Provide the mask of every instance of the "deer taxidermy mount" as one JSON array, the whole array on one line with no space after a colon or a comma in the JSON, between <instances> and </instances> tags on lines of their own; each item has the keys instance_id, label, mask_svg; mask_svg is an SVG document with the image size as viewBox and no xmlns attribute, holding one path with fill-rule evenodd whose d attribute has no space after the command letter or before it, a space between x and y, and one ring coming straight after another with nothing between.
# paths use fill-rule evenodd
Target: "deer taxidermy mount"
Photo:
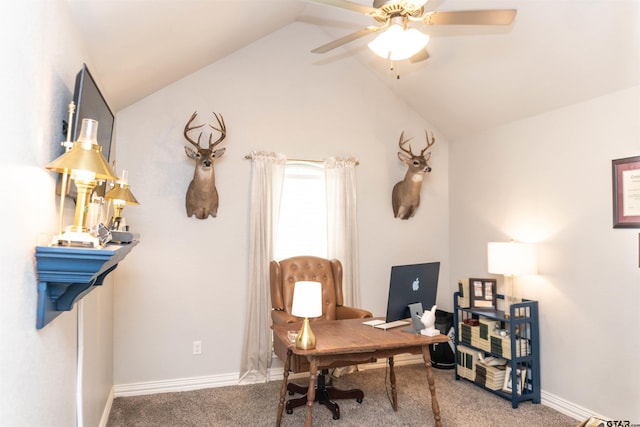
<instances>
[{"instance_id":1,"label":"deer taxidermy mount","mask_svg":"<svg viewBox=\"0 0 640 427\"><path fill-rule=\"evenodd\" d=\"M186 209L188 217L194 215L199 219L206 219L210 216L216 217L219 203L218 193L215 184L215 177L213 164L215 159L221 157L227 148L213 149L226 138L226 126L222 115L214 114L218 127L208 124L212 129L220 134L217 140L213 141L213 131L209 135L208 147L201 147L200 142L203 132L200 132L196 142L189 136L189 132L203 127L204 124L196 126L191 125L198 115L196 110L184 127L184 136L193 147L185 146L185 152L187 156L195 161L195 167L194 176L188 187L186 195Z\"/></svg>"},{"instance_id":2,"label":"deer taxidermy mount","mask_svg":"<svg viewBox=\"0 0 640 427\"><path fill-rule=\"evenodd\" d=\"M424 153L436 142L432 132L431 141L428 132L425 130L427 146L418 154L413 154L409 144L408 150L404 147L412 138L404 140L404 131L400 134L398 156L400 160L407 164L408 168L405 176L403 180L395 184L392 193L392 204L395 218L399 218L405 220L413 217L419 205L421 188L425 173L431 172L431 168L428 163L432 152Z\"/></svg>"}]
</instances>

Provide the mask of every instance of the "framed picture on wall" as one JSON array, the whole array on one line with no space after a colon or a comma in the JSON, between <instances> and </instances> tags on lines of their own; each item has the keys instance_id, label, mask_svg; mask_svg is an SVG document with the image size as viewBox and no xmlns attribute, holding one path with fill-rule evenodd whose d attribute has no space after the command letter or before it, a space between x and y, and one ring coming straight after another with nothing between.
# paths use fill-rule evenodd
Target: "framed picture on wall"
<instances>
[{"instance_id":1,"label":"framed picture on wall","mask_svg":"<svg viewBox=\"0 0 640 427\"><path fill-rule=\"evenodd\" d=\"M612 160L613 200L613 228L640 228L640 156Z\"/></svg>"},{"instance_id":2,"label":"framed picture on wall","mask_svg":"<svg viewBox=\"0 0 640 427\"><path fill-rule=\"evenodd\" d=\"M470 302L471 308L482 310L496 310L496 279L491 279L469 278Z\"/></svg>"}]
</instances>

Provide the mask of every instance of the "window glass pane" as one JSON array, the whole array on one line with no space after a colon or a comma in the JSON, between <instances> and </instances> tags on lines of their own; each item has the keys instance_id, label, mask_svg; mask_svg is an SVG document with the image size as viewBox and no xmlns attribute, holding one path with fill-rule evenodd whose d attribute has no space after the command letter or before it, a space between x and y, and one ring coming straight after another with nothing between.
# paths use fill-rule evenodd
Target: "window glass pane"
<instances>
[{"instance_id":1,"label":"window glass pane","mask_svg":"<svg viewBox=\"0 0 640 427\"><path fill-rule=\"evenodd\" d=\"M301 255L327 256L326 209L326 194L323 164L289 162L286 167L282 193L279 224L277 232L275 258L280 259Z\"/></svg>"}]
</instances>

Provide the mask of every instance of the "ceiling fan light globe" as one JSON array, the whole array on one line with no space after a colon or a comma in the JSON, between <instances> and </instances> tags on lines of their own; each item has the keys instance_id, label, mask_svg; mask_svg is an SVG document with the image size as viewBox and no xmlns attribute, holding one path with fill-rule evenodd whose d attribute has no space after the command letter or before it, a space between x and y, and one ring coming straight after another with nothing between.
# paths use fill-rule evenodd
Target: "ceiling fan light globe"
<instances>
[{"instance_id":1,"label":"ceiling fan light globe","mask_svg":"<svg viewBox=\"0 0 640 427\"><path fill-rule=\"evenodd\" d=\"M397 40L403 31L402 27L396 24L392 24L387 30L378 35L375 39L368 43L368 47L377 55L383 58L387 59L393 50L393 46L397 43Z\"/></svg>"},{"instance_id":2,"label":"ceiling fan light globe","mask_svg":"<svg viewBox=\"0 0 640 427\"><path fill-rule=\"evenodd\" d=\"M404 29L401 25L393 24L388 30L381 34L368 44L369 48L377 55L383 58L394 61L407 59L413 56L426 47L429 40L429 36L414 28Z\"/></svg>"}]
</instances>

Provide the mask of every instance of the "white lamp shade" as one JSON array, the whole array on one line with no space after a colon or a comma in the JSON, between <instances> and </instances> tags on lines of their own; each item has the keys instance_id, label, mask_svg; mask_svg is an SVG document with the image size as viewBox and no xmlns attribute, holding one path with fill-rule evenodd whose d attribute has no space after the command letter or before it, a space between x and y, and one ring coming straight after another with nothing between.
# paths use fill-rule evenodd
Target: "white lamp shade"
<instances>
[{"instance_id":1,"label":"white lamp shade","mask_svg":"<svg viewBox=\"0 0 640 427\"><path fill-rule=\"evenodd\" d=\"M292 312L293 316L311 318L322 316L322 290L320 282L312 281L297 281L294 286L294 290L292 306Z\"/></svg>"},{"instance_id":2,"label":"white lamp shade","mask_svg":"<svg viewBox=\"0 0 640 427\"><path fill-rule=\"evenodd\" d=\"M385 59L395 61L408 59L416 54L426 46L429 40L429 36L414 28L404 29L402 25L398 24L392 24L389 28L368 44L369 48L377 55Z\"/></svg>"},{"instance_id":3,"label":"white lamp shade","mask_svg":"<svg viewBox=\"0 0 640 427\"><path fill-rule=\"evenodd\" d=\"M507 276L520 276L537 274L537 245L530 243L508 242L489 242L487 247L488 249L488 272L494 274L499 274Z\"/></svg>"}]
</instances>

